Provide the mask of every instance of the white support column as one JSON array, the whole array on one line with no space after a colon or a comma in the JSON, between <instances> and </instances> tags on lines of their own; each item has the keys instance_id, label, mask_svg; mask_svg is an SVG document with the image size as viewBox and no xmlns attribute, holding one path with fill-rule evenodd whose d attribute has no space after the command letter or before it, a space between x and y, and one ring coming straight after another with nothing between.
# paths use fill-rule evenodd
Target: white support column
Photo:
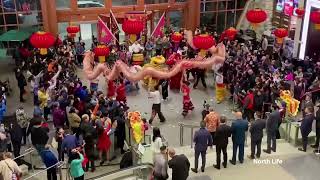
<instances>
[{"instance_id":1,"label":"white support column","mask_svg":"<svg viewBox=\"0 0 320 180\"><path fill-rule=\"evenodd\" d=\"M299 47L301 43L300 37L302 28L302 22L303 18L298 18L296 24L295 34L294 38L294 42L293 57L298 57L299 51ZM299 0L298 5L299 3L299 7L305 7L304 1L306 0Z\"/></svg>"},{"instance_id":2,"label":"white support column","mask_svg":"<svg viewBox=\"0 0 320 180\"><path fill-rule=\"evenodd\" d=\"M302 30L301 38L300 42L301 41L299 53L299 59L304 59L305 57L306 45L308 36L308 32L310 20L310 15L312 7L320 9L320 1L318 0L308 0L306 1L305 12L303 24L301 28Z\"/></svg>"}]
</instances>

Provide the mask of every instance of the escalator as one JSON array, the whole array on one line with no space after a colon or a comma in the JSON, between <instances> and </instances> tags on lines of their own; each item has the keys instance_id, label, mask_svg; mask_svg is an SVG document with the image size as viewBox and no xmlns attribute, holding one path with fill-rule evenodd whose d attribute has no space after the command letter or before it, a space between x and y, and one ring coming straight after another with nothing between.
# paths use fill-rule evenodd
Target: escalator
<instances>
[{"instance_id":1,"label":"escalator","mask_svg":"<svg viewBox=\"0 0 320 180\"><path fill-rule=\"evenodd\" d=\"M107 173L91 178L87 179L90 180L147 180L151 179L153 170L153 165L151 164L146 163L144 164L143 164L135 166L129 168L123 169L118 170Z\"/></svg>"}]
</instances>

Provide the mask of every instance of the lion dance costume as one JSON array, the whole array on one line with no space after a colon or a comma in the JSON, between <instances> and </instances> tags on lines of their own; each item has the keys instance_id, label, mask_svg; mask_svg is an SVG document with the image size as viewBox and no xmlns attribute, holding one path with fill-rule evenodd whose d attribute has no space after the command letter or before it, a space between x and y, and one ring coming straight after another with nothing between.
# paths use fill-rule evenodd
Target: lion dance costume
<instances>
[{"instance_id":1,"label":"lion dance costume","mask_svg":"<svg viewBox=\"0 0 320 180\"><path fill-rule=\"evenodd\" d=\"M216 95L217 102L218 104L220 103L224 100L226 92L226 88L224 83L223 80L223 75L219 73L216 73L216 89L215 87Z\"/></svg>"},{"instance_id":2,"label":"lion dance costume","mask_svg":"<svg viewBox=\"0 0 320 180\"><path fill-rule=\"evenodd\" d=\"M144 65L143 68L150 67L152 67L157 70L165 70L164 63L165 65L165 58L162 56L156 56L151 58L150 63ZM154 89L154 87L158 84L159 80L154 78L150 76L146 76L143 81L145 86L149 89Z\"/></svg>"},{"instance_id":3,"label":"lion dance costume","mask_svg":"<svg viewBox=\"0 0 320 180\"><path fill-rule=\"evenodd\" d=\"M144 124L142 120L140 112L136 111L132 112L129 112L128 115L129 121L132 129L133 137L134 141L138 144L142 141L144 134Z\"/></svg>"},{"instance_id":4,"label":"lion dance costume","mask_svg":"<svg viewBox=\"0 0 320 180\"><path fill-rule=\"evenodd\" d=\"M296 116L297 115L300 102L300 101L297 100L293 98L290 91L288 90L284 90L280 92L280 99L286 103L286 105L289 115L294 116Z\"/></svg>"}]
</instances>

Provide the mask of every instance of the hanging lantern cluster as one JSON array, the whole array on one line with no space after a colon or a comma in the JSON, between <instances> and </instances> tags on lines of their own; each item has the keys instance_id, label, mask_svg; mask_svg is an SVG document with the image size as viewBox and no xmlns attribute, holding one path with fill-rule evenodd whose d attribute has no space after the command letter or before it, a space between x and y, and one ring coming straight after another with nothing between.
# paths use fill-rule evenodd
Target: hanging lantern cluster
<instances>
[{"instance_id":1,"label":"hanging lantern cluster","mask_svg":"<svg viewBox=\"0 0 320 180\"><path fill-rule=\"evenodd\" d=\"M246 16L247 19L251 24L254 30L258 27L260 23L262 23L267 20L267 15L266 11L265 11L261 9L254 9L247 11Z\"/></svg>"},{"instance_id":2,"label":"hanging lantern cluster","mask_svg":"<svg viewBox=\"0 0 320 180\"><path fill-rule=\"evenodd\" d=\"M304 16L305 12L304 8L300 8L302 7L295 9L295 14L296 14L298 18L302 18Z\"/></svg>"},{"instance_id":3,"label":"hanging lantern cluster","mask_svg":"<svg viewBox=\"0 0 320 180\"><path fill-rule=\"evenodd\" d=\"M208 49L215 45L216 44L214 38L211 36L207 34L200 34L202 35L198 35L193 38L193 43L196 48L200 49L199 55L203 57L205 57Z\"/></svg>"},{"instance_id":4,"label":"hanging lantern cluster","mask_svg":"<svg viewBox=\"0 0 320 180\"><path fill-rule=\"evenodd\" d=\"M40 50L40 54L42 55L46 55L47 53L47 48L49 48L55 44L56 40L56 39L51 33L40 31L37 32L31 35L30 40L31 45L36 48L39 48Z\"/></svg>"},{"instance_id":5,"label":"hanging lantern cluster","mask_svg":"<svg viewBox=\"0 0 320 180\"><path fill-rule=\"evenodd\" d=\"M105 45L98 45L94 50L95 56L97 56L99 60L100 63L104 63L106 61L105 58L105 57L109 55L110 51L108 47Z\"/></svg>"},{"instance_id":6,"label":"hanging lantern cluster","mask_svg":"<svg viewBox=\"0 0 320 180\"><path fill-rule=\"evenodd\" d=\"M283 42L283 39L288 36L288 30L284 28L277 28L276 30L275 28L274 35L275 35L277 39L277 43L280 44L284 43Z\"/></svg>"},{"instance_id":7,"label":"hanging lantern cluster","mask_svg":"<svg viewBox=\"0 0 320 180\"><path fill-rule=\"evenodd\" d=\"M175 43L181 43L179 42L183 39L183 35L179 32L176 32L172 34L171 37L171 41Z\"/></svg>"},{"instance_id":8,"label":"hanging lantern cluster","mask_svg":"<svg viewBox=\"0 0 320 180\"><path fill-rule=\"evenodd\" d=\"M232 27L228 28L226 31L225 29L225 34L230 41L234 40L238 31L234 28Z\"/></svg>"},{"instance_id":9,"label":"hanging lantern cluster","mask_svg":"<svg viewBox=\"0 0 320 180\"><path fill-rule=\"evenodd\" d=\"M315 24L315 28L316 30L320 30L320 11L314 11L310 13L310 18L311 22Z\"/></svg>"},{"instance_id":10,"label":"hanging lantern cluster","mask_svg":"<svg viewBox=\"0 0 320 180\"><path fill-rule=\"evenodd\" d=\"M66 30L67 30L68 34L68 37L74 38L76 36L76 32L77 34L80 30L79 26L71 25L69 26L68 26Z\"/></svg>"},{"instance_id":11,"label":"hanging lantern cluster","mask_svg":"<svg viewBox=\"0 0 320 180\"><path fill-rule=\"evenodd\" d=\"M130 18L123 21L122 28L125 33L128 34L131 41L131 42L135 42L137 39L137 35L141 33L143 31L144 27L144 22L142 20L136 19L132 19Z\"/></svg>"}]
</instances>

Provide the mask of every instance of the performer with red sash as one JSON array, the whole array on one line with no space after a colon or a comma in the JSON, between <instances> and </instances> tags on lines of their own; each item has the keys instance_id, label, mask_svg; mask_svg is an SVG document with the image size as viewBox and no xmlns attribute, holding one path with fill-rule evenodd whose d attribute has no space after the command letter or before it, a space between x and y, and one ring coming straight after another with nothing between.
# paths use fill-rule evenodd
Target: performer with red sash
<instances>
[{"instance_id":1,"label":"performer with red sash","mask_svg":"<svg viewBox=\"0 0 320 180\"><path fill-rule=\"evenodd\" d=\"M170 82L169 85L171 90L175 89L178 90L180 89L181 84L182 72L180 72L174 76L170 78ZM181 60L182 57L180 53L178 53L174 52L173 54L169 56L168 61L167 59L166 64L170 67L168 68L172 68L177 62Z\"/></svg>"}]
</instances>

